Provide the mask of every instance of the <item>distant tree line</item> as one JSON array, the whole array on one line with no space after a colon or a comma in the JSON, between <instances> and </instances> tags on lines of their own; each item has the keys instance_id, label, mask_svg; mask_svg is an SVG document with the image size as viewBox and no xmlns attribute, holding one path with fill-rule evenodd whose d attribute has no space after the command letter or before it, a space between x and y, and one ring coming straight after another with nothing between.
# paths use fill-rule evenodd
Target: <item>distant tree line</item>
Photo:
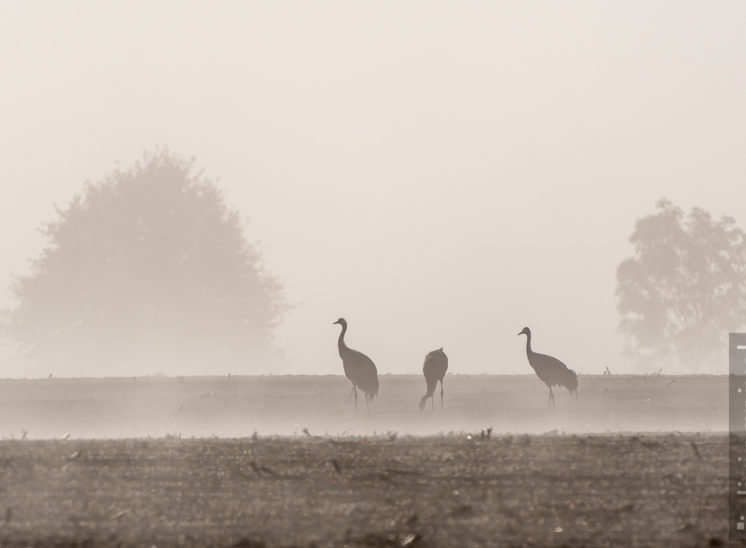
<instances>
[{"instance_id":1,"label":"distant tree line","mask_svg":"<svg viewBox=\"0 0 746 548\"><path fill-rule=\"evenodd\" d=\"M246 239L240 213L228 209L216 183L194 168L194 162L162 149L147 153L131 169L117 170L99 182L89 184L42 229L46 245L27 275L15 277L11 289L15 302L2 314L2 334L20 348L24 355L54 370L69 363L98 375L123 374L127 366L154 371L161 368L189 372L209 372L212 366L251 371L253 363L266 360L273 352L272 334L287 307L279 281L264 270L259 251ZM725 360L727 332L743 329L746 322L746 236L731 217L716 219L696 206L687 213L667 199L659 200L656 212L638 220L630 239L635 253L617 267L617 291L620 332L625 336L625 353L645 368L675 361L694 371L709 371Z\"/></svg>"}]
</instances>

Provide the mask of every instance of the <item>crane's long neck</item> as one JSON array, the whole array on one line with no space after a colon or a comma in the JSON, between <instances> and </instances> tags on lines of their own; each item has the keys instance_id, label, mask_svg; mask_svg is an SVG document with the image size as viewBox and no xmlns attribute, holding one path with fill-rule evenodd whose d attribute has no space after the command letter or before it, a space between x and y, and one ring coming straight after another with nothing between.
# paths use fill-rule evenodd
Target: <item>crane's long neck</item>
<instances>
[{"instance_id":1,"label":"crane's long neck","mask_svg":"<svg viewBox=\"0 0 746 548\"><path fill-rule=\"evenodd\" d=\"M344 356L349 350L344 340L344 337L347 329L347 325L343 324L338 340L338 349L340 357L344 357Z\"/></svg>"},{"instance_id":2,"label":"crane's long neck","mask_svg":"<svg viewBox=\"0 0 746 548\"><path fill-rule=\"evenodd\" d=\"M526 352L529 356L534 353L533 352L531 346L531 336L530 332L525 335L527 335L526 344Z\"/></svg>"}]
</instances>

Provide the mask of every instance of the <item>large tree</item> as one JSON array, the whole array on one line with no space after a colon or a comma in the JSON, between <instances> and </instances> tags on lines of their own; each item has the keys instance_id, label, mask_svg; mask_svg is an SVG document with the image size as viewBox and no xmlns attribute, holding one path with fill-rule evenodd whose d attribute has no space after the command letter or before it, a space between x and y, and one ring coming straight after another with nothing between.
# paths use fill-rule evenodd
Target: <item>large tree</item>
<instances>
[{"instance_id":1,"label":"large tree","mask_svg":"<svg viewBox=\"0 0 746 548\"><path fill-rule=\"evenodd\" d=\"M48 245L33 263L31 274L15 278L12 288L16 303L5 314L4 331L34 359L48 367L97 374L123 374L127 365L133 371L206 372L235 368L247 370L270 353L272 332L285 308L278 280L264 272L258 250L246 240L240 215L228 209L216 184L194 168L193 162L163 149L147 154L129 170L116 170L101 182L87 184L65 209L58 209L56 218L41 228Z\"/></svg>"},{"instance_id":2,"label":"large tree","mask_svg":"<svg viewBox=\"0 0 746 548\"><path fill-rule=\"evenodd\" d=\"M620 330L626 337L626 351L645 365L666 363L676 360L690 372L705 372L724 368L727 358L727 333L744 327L746 307L746 236L731 217L714 220L708 212L695 207L688 214L667 199L658 201L656 213L638 220L630 240L635 250L634 256L622 262L617 269L617 290Z\"/></svg>"}]
</instances>

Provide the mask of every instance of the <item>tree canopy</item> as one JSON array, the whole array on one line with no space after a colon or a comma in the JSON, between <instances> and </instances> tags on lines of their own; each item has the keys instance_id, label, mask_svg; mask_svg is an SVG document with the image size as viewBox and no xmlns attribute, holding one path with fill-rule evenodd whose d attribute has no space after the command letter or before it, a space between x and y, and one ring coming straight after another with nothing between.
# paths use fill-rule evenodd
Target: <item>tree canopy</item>
<instances>
[{"instance_id":1,"label":"tree canopy","mask_svg":"<svg viewBox=\"0 0 746 548\"><path fill-rule=\"evenodd\" d=\"M715 220L708 212L696 207L686 213L666 198L657 203L657 212L638 220L630 240L635 250L634 256L623 261L617 269L617 294L620 317L619 329L626 337L626 351L644 364L663 363L676 360L691 372L699 372L707 364L710 372L717 363L727 364L727 334L742 328L746 318L746 236L730 216Z\"/></svg>"},{"instance_id":2,"label":"tree canopy","mask_svg":"<svg viewBox=\"0 0 746 548\"><path fill-rule=\"evenodd\" d=\"M116 170L99 183L88 183L54 219L41 227L47 246L33 262L30 275L16 277L12 285L15 305L5 313L4 331L34 359L51 367L68 364L92 374L125 374L122 365L140 373L160 370L208 373L215 368L235 367L250 371L253 363L270 355L272 333L286 307L278 280L264 271L258 250L246 240L240 214L227 208L219 188L188 160L163 149L147 154L130 169Z\"/></svg>"}]
</instances>

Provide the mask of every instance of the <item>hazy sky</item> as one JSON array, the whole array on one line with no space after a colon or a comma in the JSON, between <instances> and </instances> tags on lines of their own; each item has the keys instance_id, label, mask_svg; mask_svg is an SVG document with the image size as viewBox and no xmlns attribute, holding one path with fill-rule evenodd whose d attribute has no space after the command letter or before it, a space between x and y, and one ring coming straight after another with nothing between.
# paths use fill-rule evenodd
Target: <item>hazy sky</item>
<instances>
[{"instance_id":1,"label":"hazy sky","mask_svg":"<svg viewBox=\"0 0 746 548\"><path fill-rule=\"evenodd\" d=\"M332 322L342 315L349 320L348 344L371 355L381 372L419 372L425 352L444 345L453 372L528 372L520 328L532 327L535 349L556 355L579 372L632 369L621 357L614 297L616 265L632 252L627 240L637 217L650 213L659 197L733 216L746 228L746 3L741 1L435 2L31 2L0 2L0 184L0 280L4 286L41 248L37 226L52 216L55 203L64 206L86 181L100 179L117 166L125 167L158 144L196 159L209 175L220 179L229 205L246 216L248 238L260 242L267 268L284 280L288 299L298 305L277 333L287 359L272 372L342 373ZM35 375L3 351L1 376ZM258 363L244 372L268 372Z\"/></svg>"}]
</instances>

